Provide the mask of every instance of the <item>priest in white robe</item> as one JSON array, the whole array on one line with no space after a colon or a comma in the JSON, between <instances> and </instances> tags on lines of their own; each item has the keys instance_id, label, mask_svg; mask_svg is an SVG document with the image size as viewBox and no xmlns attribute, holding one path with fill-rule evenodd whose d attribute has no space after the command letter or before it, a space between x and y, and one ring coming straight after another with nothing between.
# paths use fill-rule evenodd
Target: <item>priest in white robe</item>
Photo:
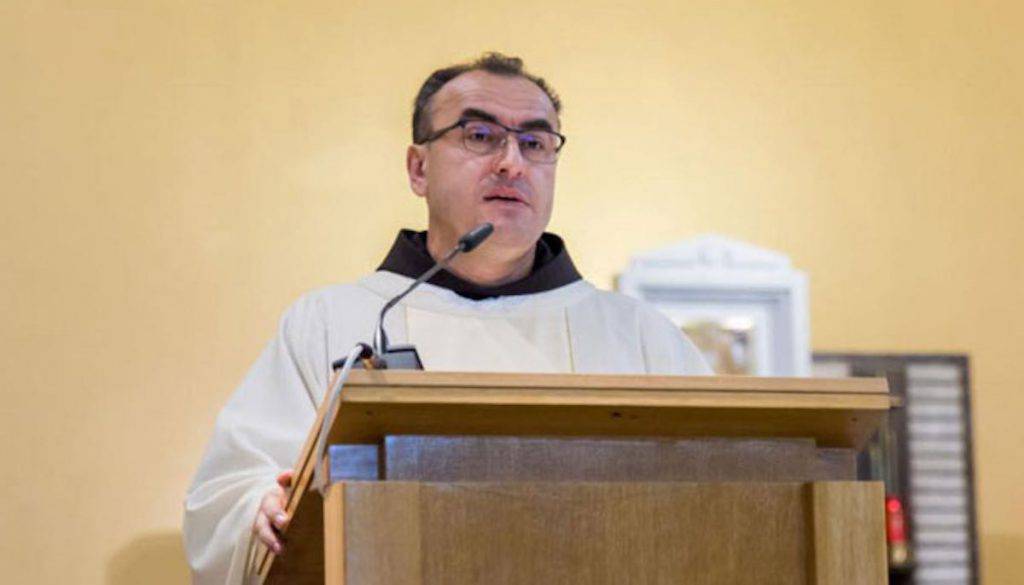
<instances>
[{"instance_id":1,"label":"priest in white robe","mask_svg":"<svg viewBox=\"0 0 1024 585\"><path fill-rule=\"evenodd\" d=\"M427 79L416 100L407 167L412 190L428 204L428 231L401 231L378 271L351 284L330 286L306 294L287 310L276 333L218 417L215 429L185 502L184 538L195 584L241 584L250 539L260 539L274 550L282 550L276 531L288 523L282 507L283 490L325 392L332 361L347 354L356 343L371 340L380 308L453 247L460 236L485 221L495 225L495 233L476 250L461 257L407 297L387 315L385 326L390 342L415 344L426 370L441 371L558 372L637 374L710 374L697 349L662 315L634 299L597 289L579 276L560 237L543 233L550 217L558 155L566 139L559 132L559 100L544 81L523 71L519 60L491 54L473 63L439 70Z\"/></svg>"}]
</instances>

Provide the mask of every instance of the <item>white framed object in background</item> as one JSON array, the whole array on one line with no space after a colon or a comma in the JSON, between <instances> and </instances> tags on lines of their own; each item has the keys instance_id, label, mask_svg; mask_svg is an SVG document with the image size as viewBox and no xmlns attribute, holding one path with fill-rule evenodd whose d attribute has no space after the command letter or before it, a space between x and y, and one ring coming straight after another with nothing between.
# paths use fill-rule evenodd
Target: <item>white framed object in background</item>
<instances>
[{"instance_id":1,"label":"white framed object in background","mask_svg":"<svg viewBox=\"0 0 1024 585\"><path fill-rule=\"evenodd\" d=\"M811 372L808 290L806 274L792 267L789 258L781 253L717 235L704 235L663 248L635 255L616 283L620 292L649 302L685 331L700 348L716 373L767 376L808 376Z\"/></svg>"}]
</instances>

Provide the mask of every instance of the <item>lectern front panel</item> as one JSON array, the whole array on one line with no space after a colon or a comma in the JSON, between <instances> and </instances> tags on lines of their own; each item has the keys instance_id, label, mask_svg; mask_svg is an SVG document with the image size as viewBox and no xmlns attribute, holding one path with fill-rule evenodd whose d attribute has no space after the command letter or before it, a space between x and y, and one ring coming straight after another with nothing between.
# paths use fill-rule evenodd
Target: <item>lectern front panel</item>
<instances>
[{"instance_id":1,"label":"lectern front panel","mask_svg":"<svg viewBox=\"0 0 1024 585\"><path fill-rule=\"evenodd\" d=\"M509 585L546 583L631 584L763 585L885 583L881 485L855 482L801 483L595 483L531 482L477 483L343 482L331 486L325 504L326 583L333 585L460 585L495 583Z\"/></svg>"}]
</instances>

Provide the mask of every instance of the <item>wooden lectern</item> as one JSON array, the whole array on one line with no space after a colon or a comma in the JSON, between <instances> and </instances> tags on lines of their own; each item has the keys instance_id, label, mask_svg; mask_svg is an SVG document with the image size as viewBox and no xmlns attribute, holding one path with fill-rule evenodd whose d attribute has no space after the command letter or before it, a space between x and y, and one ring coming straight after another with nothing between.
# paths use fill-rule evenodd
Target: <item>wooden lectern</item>
<instances>
[{"instance_id":1,"label":"wooden lectern","mask_svg":"<svg viewBox=\"0 0 1024 585\"><path fill-rule=\"evenodd\" d=\"M880 426L889 408L887 385L883 379L832 379L444 373L384 370L351 373L326 442L333 446L319 470L313 454L319 419L304 448L288 506L293 517L282 556L257 548L250 565L251 582L330 585L499 584L883 584L887 578L882 484L856 481L855 453ZM323 492L311 488L315 475Z\"/></svg>"}]
</instances>

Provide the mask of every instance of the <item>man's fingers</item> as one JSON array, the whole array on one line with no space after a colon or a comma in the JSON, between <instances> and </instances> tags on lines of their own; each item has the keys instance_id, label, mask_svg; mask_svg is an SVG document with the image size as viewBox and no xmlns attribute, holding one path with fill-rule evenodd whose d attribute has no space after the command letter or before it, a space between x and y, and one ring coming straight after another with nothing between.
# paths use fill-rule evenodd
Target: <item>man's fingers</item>
<instances>
[{"instance_id":1,"label":"man's fingers","mask_svg":"<svg viewBox=\"0 0 1024 585\"><path fill-rule=\"evenodd\" d=\"M281 542L277 535L271 527L267 516L262 513L258 514L253 526L253 531L262 542L275 553L280 553L282 549Z\"/></svg>"},{"instance_id":2,"label":"man's fingers","mask_svg":"<svg viewBox=\"0 0 1024 585\"><path fill-rule=\"evenodd\" d=\"M260 503L259 509L259 513L256 518L257 524L261 519L264 524L269 524L279 530L284 530L288 526L289 514L285 510L282 494L271 492L265 495Z\"/></svg>"},{"instance_id":3,"label":"man's fingers","mask_svg":"<svg viewBox=\"0 0 1024 585\"><path fill-rule=\"evenodd\" d=\"M265 496L261 504L260 511L262 516L270 520L274 527L282 531L287 525L289 518L283 506L284 504L281 494L270 493Z\"/></svg>"},{"instance_id":4,"label":"man's fingers","mask_svg":"<svg viewBox=\"0 0 1024 585\"><path fill-rule=\"evenodd\" d=\"M287 470L277 475L277 483L283 488L290 487L293 479L294 470Z\"/></svg>"},{"instance_id":5,"label":"man's fingers","mask_svg":"<svg viewBox=\"0 0 1024 585\"><path fill-rule=\"evenodd\" d=\"M272 492L265 495L261 502L260 511L271 518L284 511L282 505L282 495Z\"/></svg>"},{"instance_id":6,"label":"man's fingers","mask_svg":"<svg viewBox=\"0 0 1024 585\"><path fill-rule=\"evenodd\" d=\"M271 521L276 529L280 530L284 530L287 526L289 519L288 515L284 512L280 512L270 517Z\"/></svg>"},{"instance_id":7,"label":"man's fingers","mask_svg":"<svg viewBox=\"0 0 1024 585\"><path fill-rule=\"evenodd\" d=\"M278 486L265 495L261 501L259 511L252 527L252 531L257 537L262 542L276 554L280 554L284 548L278 531L286 529L289 519L284 509L285 502L284 489L291 485L293 477L293 470L287 470L278 475L276 479Z\"/></svg>"}]
</instances>

